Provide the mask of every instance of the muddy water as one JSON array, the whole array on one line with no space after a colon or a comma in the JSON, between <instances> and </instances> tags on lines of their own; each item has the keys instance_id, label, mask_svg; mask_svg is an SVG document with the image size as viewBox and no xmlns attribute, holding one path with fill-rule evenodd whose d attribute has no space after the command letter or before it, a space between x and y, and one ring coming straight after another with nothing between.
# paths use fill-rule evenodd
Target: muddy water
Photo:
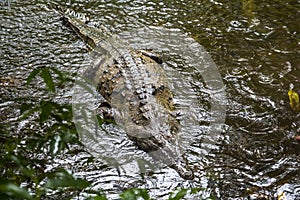
<instances>
[{"instance_id":1,"label":"muddy water","mask_svg":"<svg viewBox=\"0 0 300 200\"><path fill-rule=\"evenodd\" d=\"M300 145L293 140L294 135L300 134L299 116L289 108L287 93L291 83L295 85L296 90L300 88L300 38L299 34L300 2L295 0L283 1L273 1L269 0L257 2L252 0L228 1L182 1L173 2L145 1L73 1L66 3L58 2L63 6L88 15L93 21L103 23L125 39L128 43L138 47L147 46L150 38L157 37L157 43L149 43L153 49L162 54L168 61L165 67L170 78L171 85L177 92L175 99L179 105L187 106L190 102L186 99L196 99L190 111L197 121L187 129L194 133L195 141L187 147L188 161L197 174L194 181L184 181L172 170L166 167L149 174L143 181L134 169L135 165L124 166L119 177L116 168L108 168L101 162L86 165L87 154L60 155L47 167L52 168L60 166L70 169L77 175L92 181L93 189L103 189L114 199L121 190L130 187L141 187L150 189L150 193L158 199L166 198L168 193L179 187L202 187L207 189L191 199L212 195L219 199L235 198L240 199L257 195L276 196L284 192L288 198L295 199L300 190L299 163ZM66 28L62 25L58 15L43 9L45 5L43 1L10 1L10 5L0 2L0 27L1 111L0 121L11 124L12 133L19 134L24 130L34 130L35 126L29 121L19 121L19 106L25 102L35 102L49 98L48 93L43 90L43 80L38 80L30 86L26 86L26 78L34 68L45 66L77 74L88 57L88 53L83 43ZM166 32L172 35L183 35L198 43L210 54L225 87L226 98L219 104L226 107L225 121L221 125L217 137L210 137L212 117L211 108L212 96L216 93L208 87L203 74L193 71L197 63L189 64L188 58L178 54L182 47L182 43L174 43L171 38L163 36ZM134 147L131 142L122 137L122 130L112 127L106 127L115 138L113 142L120 143L124 150L123 154L146 156ZM55 98L57 102L70 102L72 98L70 89L74 86L70 83L58 90ZM195 47L191 41L191 49Z\"/></svg>"}]
</instances>

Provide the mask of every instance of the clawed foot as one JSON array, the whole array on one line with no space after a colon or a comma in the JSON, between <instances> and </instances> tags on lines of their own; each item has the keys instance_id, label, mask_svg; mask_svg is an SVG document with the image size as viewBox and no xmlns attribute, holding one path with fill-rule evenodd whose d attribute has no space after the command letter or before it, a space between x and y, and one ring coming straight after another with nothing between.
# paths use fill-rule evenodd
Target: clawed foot
<instances>
[{"instance_id":1,"label":"clawed foot","mask_svg":"<svg viewBox=\"0 0 300 200\"><path fill-rule=\"evenodd\" d=\"M96 110L96 115L97 115L101 118L107 120L114 120L113 112L111 107L110 104L109 104L106 102L102 102Z\"/></svg>"}]
</instances>

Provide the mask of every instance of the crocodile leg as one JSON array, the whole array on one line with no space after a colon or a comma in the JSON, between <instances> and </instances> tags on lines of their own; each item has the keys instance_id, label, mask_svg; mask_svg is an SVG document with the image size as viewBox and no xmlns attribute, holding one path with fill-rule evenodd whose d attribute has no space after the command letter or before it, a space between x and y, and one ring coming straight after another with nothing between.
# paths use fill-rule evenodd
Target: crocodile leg
<instances>
[{"instance_id":1,"label":"crocodile leg","mask_svg":"<svg viewBox=\"0 0 300 200\"><path fill-rule=\"evenodd\" d=\"M106 102L104 102L100 104L96 110L96 115L97 115L101 118L107 120L114 120L114 118L111 106Z\"/></svg>"},{"instance_id":2,"label":"crocodile leg","mask_svg":"<svg viewBox=\"0 0 300 200\"><path fill-rule=\"evenodd\" d=\"M162 64L163 62L160 56L157 54L153 52L151 51L153 50L139 50L139 52L140 52L145 56L149 57L150 58L159 64Z\"/></svg>"}]
</instances>

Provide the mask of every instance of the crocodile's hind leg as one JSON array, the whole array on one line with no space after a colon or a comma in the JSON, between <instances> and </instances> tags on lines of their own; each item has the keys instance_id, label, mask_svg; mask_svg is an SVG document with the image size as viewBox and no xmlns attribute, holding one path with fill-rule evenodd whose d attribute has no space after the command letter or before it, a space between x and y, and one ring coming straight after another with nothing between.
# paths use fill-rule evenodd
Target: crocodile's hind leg
<instances>
[{"instance_id":1,"label":"crocodile's hind leg","mask_svg":"<svg viewBox=\"0 0 300 200\"><path fill-rule=\"evenodd\" d=\"M161 56L155 53L150 49L146 49L148 50L139 50L139 52L143 54L143 55L148 57L150 58L159 64L162 64L163 62Z\"/></svg>"}]
</instances>

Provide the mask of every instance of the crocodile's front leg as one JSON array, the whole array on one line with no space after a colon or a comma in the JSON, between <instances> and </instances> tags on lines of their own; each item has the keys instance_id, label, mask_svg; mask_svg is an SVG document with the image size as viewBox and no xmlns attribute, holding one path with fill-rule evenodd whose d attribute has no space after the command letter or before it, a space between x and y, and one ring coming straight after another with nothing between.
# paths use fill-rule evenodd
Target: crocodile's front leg
<instances>
[{"instance_id":1,"label":"crocodile's front leg","mask_svg":"<svg viewBox=\"0 0 300 200\"><path fill-rule=\"evenodd\" d=\"M105 120L114 120L114 117L112 109L110 104L106 102L102 102L98 107L96 110L96 115L97 115L101 118Z\"/></svg>"}]
</instances>

